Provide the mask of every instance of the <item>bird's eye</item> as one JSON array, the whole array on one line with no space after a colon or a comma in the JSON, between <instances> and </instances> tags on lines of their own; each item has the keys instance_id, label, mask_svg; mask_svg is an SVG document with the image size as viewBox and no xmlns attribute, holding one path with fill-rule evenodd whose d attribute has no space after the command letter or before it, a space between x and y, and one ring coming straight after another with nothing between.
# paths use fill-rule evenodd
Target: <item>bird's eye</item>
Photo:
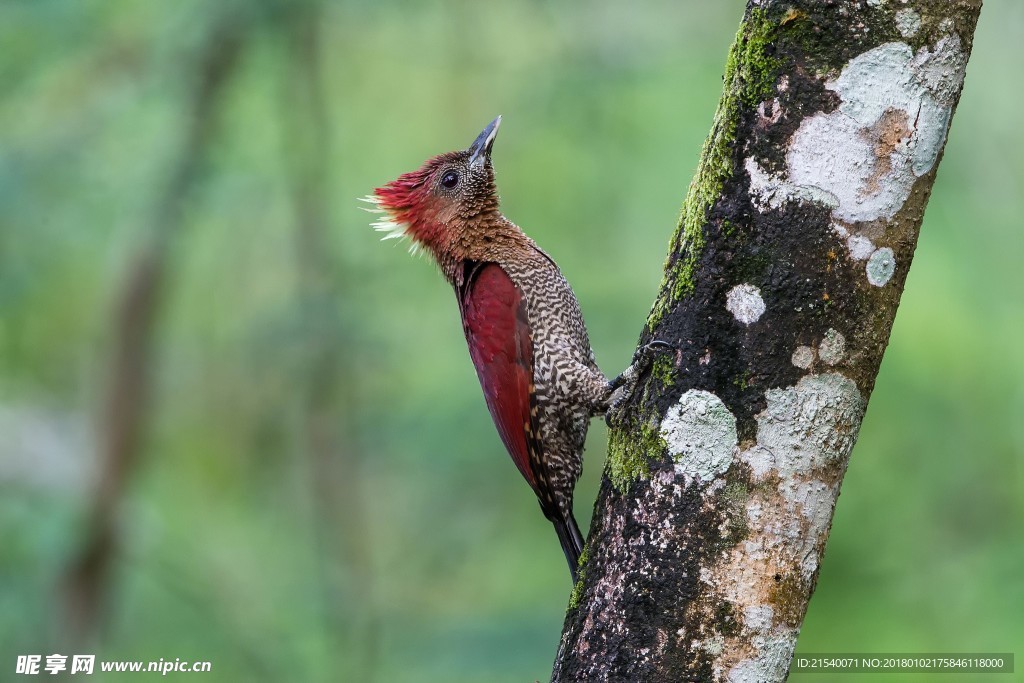
<instances>
[{"instance_id":1,"label":"bird's eye","mask_svg":"<svg viewBox=\"0 0 1024 683\"><path fill-rule=\"evenodd\" d=\"M447 171L442 177L440 182L443 187L451 189L457 186L459 182L459 175L454 171Z\"/></svg>"}]
</instances>

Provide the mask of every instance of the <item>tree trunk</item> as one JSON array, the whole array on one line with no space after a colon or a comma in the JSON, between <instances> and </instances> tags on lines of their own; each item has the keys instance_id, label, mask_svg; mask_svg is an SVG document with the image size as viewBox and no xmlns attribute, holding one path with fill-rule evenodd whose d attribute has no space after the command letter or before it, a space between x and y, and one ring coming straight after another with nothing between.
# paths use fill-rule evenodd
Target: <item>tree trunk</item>
<instances>
[{"instance_id":1,"label":"tree trunk","mask_svg":"<svg viewBox=\"0 0 1024 683\"><path fill-rule=\"evenodd\" d=\"M818 572L836 499L891 329L953 112L959 98L982 0L750 0L727 63L722 98L671 244L663 285L640 342L661 338L677 348L655 362L610 430L609 456L582 566L582 578L573 591L552 681L784 681Z\"/></svg>"}]
</instances>

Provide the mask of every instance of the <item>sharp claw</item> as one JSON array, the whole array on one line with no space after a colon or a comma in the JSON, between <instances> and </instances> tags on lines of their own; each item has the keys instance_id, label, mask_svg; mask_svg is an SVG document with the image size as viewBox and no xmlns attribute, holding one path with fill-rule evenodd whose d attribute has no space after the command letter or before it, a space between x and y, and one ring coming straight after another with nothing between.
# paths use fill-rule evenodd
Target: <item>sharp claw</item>
<instances>
[{"instance_id":1,"label":"sharp claw","mask_svg":"<svg viewBox=\"0 0 1024 683\"><path fill-rule=\"evenodd\" d=\"M664 350L675 350L675 346L670 343L662 340L652 340L647 344L645 348L649 350L655 349Z\"/></svg>"},{"instance_id":2,"label":"sharp claw","mask_svg":"<svg viewBox=\"0 0 1024 683\"><path fill-rule=\"evenodd\" d=\"M638 361L645 363L651 362L651 356L657 352L673 351L677 348L672 344L662 340L652 340L638 350L637 354L634 357L634 363Z\"/></svg>"}]
</instances>

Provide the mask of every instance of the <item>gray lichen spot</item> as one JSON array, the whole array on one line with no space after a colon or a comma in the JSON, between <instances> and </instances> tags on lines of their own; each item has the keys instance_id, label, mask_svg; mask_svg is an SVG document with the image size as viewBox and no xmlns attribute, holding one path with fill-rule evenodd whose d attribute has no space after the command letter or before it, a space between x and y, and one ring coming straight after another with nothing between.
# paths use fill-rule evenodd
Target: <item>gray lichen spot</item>
<instances>
[{"instance_id":1,"label":"gray lichen spot","mask_svg":"<svg viewBox=\"0 0 1024 683\"><path fill-rule=\"evenodd\" d=\"M688 482L708 482L722 474L729 468L738 440L735 417L718 397L710 392L699 390L689 390L681 396L678 402L668 410L661 424L660 431L676 464L674 470Z\"/></svg>"},{"instance_id":2,"label":"gray lichen spot","mask_svg":"<svg viewBox=\"0 0 1024 683\"><path fill-rule=\"evenodd\" d=\"M791 359L793 365L802 369L808 369L813 364L815 357L815 351L812 347L801 345L796 348Z\"/></svg>"},{"instance_id":3,"label":"gray lichen spot","mask_svg":"<svg viewBox=\"0 0 1024 683\"><path fill-rule=\"evenodd\" d=\"M933 51L922 47L913 60L912 68L915 79L940 105L951 107L963 82L968 58L963 52L960 38L956 33L943 37L935 46ZM946 115L948 125L948 111Z\"/></svg>"},{"instance_id":4,"label":"gray lichen spot","mask_svg":"<svg viewBox=\"0 0 1024 683\"><path fill-rule=\"evenodd\" d=\"M750 181L750 193L754 206L762 213L780 208L790 201L803 201L822 204L834 209L838 207L838 202L834 196L816 187L796 185L782 178L775 176L764 170L753 157L746 159L745 165Z\"/></svg>"},{"instance_id":5,"label":"gray lichen spot","mask_svg":"<svg viewBox=\"0 0 1024 683\"><path fill-rule=\"evenodd\" d=\"M809 530L812 536L817 536L825 532L830 520L832 507L829 497L829 485L819 480L801 481L791 480L782 484L779 490L788 501L800 506L802 515L810 524Z\"/></svg>"},{"instance_id":6,"label":"gray lichen spot","mask_svg":"<svg viewBox=\"0 0 1024 683\"><path fill-rule=\"evenodd\" d=\"M830 524L835 502L836 493L832 486L820 480L799 478L783 481L778 490L787 502L790 510L798 511L806 525L801 530L805 552L801 553L800 564L801 574L809 581L817 567L818 560L815 553L806 551L813 550L824 536Z\"/></svg>"},{"instance_id":7,"label":"gray lichen spot","mask_svg":"<svg viewBox=\"0 0 1024 683\"><path fill-rule=\"evenodd\" d=\"M766 408L757 415L756 445L737 453L737 459L749 465L753 486L744 505L747 533L742 540L722 554L718 562L701 568L700 580L712 597L707 603L696 602L694 608L712 609L725 601L743 616L742 633L726 636L723 654L715 663L714 680L757 682L782 679L793 654L799 620L806 605L807 589L813 582L821 549L830 524L838 489L835 468L844 466L860 425L866 403L854 382L838 373L809 374L790 387L769 389L764 393Z\"/></svg>"},{"instance_id":8,"label":"gray lichen spot","mask_svg":"<svg viewBox=\"0 0 1024 683\"><path fill-rule=\"evenodd\" d=\"M886 43L853 58L836 79L825 84L842 98L839 108L829 113L819 113L805 119L791 140L787 155L788 181L751 175L755 206L768 205L785 188L784 197L806 199L809 191L824 193L836 219L853 224L892 218L904 205L917 178L930 171L946 138L952 104L962 81L966 60L957 34L942 38L932 50L923 47L916 55L906 42Z\"/></svg>"},{"instance_id":9,"label":"gray lichen spot","mask_svg":"<svg viewBox=\"0 0 1024 683\"><path fill-rule=\"evenodd\" d=\"M767 390L765 394L767 404L765 410L757 416L757 444L771 452L777 472L782 479L824 467L848 454L855 441L865 405L857 386L853 381L837 373L806 375L793 387Z\"/></svg>"},{"instance_id":10,"label":"gray lichen spot","mask_svg":"<svg viewBox=\"0 0 1024 683\"><path fill-rule=\"evenodd\" d=\"M881 287L888 283L895 271L896 263L893 251L888 246L875 251L868 260L866 267L868 281L873 285L877 287Z\"/></svg>"},{"instance_id":11,"label":"gray lichen spot","mask_svg":"<svg viewBox=\"0 0 1024 683\"><path fill-rule=\"evenodd\" d=\"M833 328L829 328L825 336L819 345L818 354L821 360L828 365L835 365L841 361L845 355L845 339L843 335Z\"/></svg>"},{"instance_id":12,"label":"gray lichen spot","mask_svg":"<svg viewBox=\"0 0 1024 683\"><path fill-rule=\"evenodd\" d=\"M875 251L875 247L871 240L867 237L859 235L850 235L847 240L847 246L849 250L850 257L855 260L865 260Z\"/></svg>"},{"instance_id":13,"label":"gray lichen spot","mask_svg":"<svg viewBox=\"0 0 1024 683\"><path fill-rule=\"evenodd\" d=\"M906 8L898 11L895 15L895 20L897 29L904 38L910 38L917 34L921 26L921 16L911 8Z\"/></svg>"},{"instance_id":14,"label":"gray lichen spot","mask_svg":"<svg viewBox=\"0 0 1024 683\"><path fill-rule=\"evenodd\" d=\"M749 449L741 451L738 456L739 460L747 464L750 468L755 481L763 481L775 467L775 462L774 455L767 449L759 446L755 446Z\"/></svg>"},{"instance_id":15,"label":"gray lichen spot","mask_svg":"<svg viewBox=\"0 0 1024 683\"><path fill-rule=\"evenodd\" d=\"M867 0L867 4L870 6L874 7L878 7L884 4L885 0Z\"/></svg>"},{"instance_id":16,"label":"gray lichen spot","mask_svg":"<svg viewBox=\"0 0 1024 683\"><path fill-rule=\"evenodd\" d=\"M696 641L695 646L713 656L719 656L723 651L725 642L723 637L719 635L715 635L702 641Z\"/></svg>"},{"instance_id":17,"label":"gray lichen spot","mask_svg":"<svg viewBox=\"0 0 1024 683\"><path fill-rule=\"evenodd\" d=\"M798 565L803 578L809 581L817 567L817 556L814 550L823 539L831 519L837 488L821 479L829 466L846 458L856 438L864 408L864 402L854 383L841 375L831 373L804 377L793 387L766 391L767 408L758 416L757 447L745 452L747 461L761 460L760 466L751 468L756 482L766 481L768 477L777 477L776 491L783 501L783 505L766 500L764 505L748 504L747 512L752 544L771 543L770 539L787 538L790 548L770 551L769 556L780 566ZM793 521L793 513L799 514L802 523Z\"/></svg>"},{"instance_id":18,"label":"gray lichen spot","mask_svg":"<svg viewBox=\"0 0 1024 683\"><path fill-rule=\"evenodd\" d=\"M730 669L727 676L728 683L764 683L764 681L774 681L783 680L793 657L798 632L791 629L786 629L779 633L766 636L755 636L752 641L757 653L756 657L741 661Z\"/></svg>"},{"instance_id":19,"label":"gray lichen spot","mask_svg":"<svg viewBox=\"0 0 1024 683\"><path fill-rule=\"evenodd\" d=\"M752 631L758 631L762 632L770 630L772 626L774 611L773 606L765 604L766 605L752 605L743 610L744 620L744 627Z\"/></svg>"},{"instance_id":20,"label":"gray lichen spot","mask_svg":"<svg viewBox=\"0 0 1024 683\"><path fill-rule=\"evenodd\" d=\"M746 325L756 322L766 310L765 303L758 288L750 284L744 283L734 287L728 292L726 307L728 311L732 313L736 320Z\"/></svg>"}]
</instances>

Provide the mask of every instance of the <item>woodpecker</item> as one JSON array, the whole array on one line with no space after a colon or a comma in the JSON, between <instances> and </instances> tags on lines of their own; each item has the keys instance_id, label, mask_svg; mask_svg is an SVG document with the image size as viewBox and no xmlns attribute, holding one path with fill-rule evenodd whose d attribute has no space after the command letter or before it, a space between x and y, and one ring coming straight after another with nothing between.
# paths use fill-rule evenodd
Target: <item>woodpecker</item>
<instances>
[{"instance_id":1,"label":"woodpecker","mask_svg":"<svg viewBox=\"0 0 1024 683\"><path fill-rule=\"evenodd\" d=\"M422 248L433 257L456 294L467 344L494 424L515 465L536 494L543 514L554 525L574 582L578 580L578 565L584 542L573 513L573 490L582 470L583 449L590 419L614 408L629 392L647 355L641 352L627 370L609 382L596 363L578 301L554 260L500 211L491 155L500 122L500 115L481 132L467 150L442 154L426 161L418 170L404 174L364 198L381 217L372 226L385 233L383 239L409 237L412 251Z\"/></svg>"}]
</instances>

